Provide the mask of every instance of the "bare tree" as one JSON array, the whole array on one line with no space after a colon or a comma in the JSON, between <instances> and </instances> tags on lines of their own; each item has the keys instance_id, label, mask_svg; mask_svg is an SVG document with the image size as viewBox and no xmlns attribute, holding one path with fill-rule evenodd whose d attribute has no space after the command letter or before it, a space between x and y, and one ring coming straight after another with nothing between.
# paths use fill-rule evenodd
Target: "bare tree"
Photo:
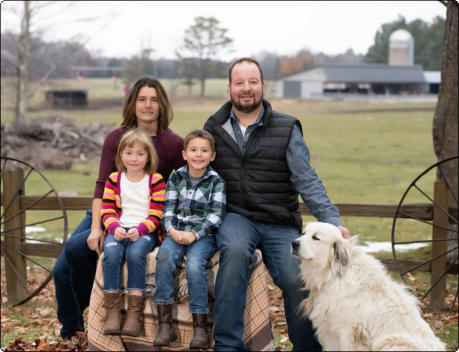
<instances>
[{"instance_id":1,"label":"bare tree","mask_svg":"<svg viewBox=\"0 0 459 352\"><path fill-rule=\"evenodd\" d=\"M195 75L197 66L196 61L194 58L182 58L178 60L178 65L179 73L180 77L184 79L181 83L188 87L188 96L192 96L192 86L196 83L194 80Z\"/></svg>"},{"instance_id":2,"label":"bare tree","mask_svg":"<svg viewBox=\"0 0 459 352\"><path fill-rule=\"evenodd\" d=\"M28 66L30 55L30 32L31 10L29 1L23 1L24 6L23 15L21 19L21 28L19 38L17 57L17 75L18 79L17 81L16 98L15 121L17 123L23 123L26 121L27 103L27 94L28 72Z\"/></svg>"},{"instance_id":3,"label":"bare tree","mask_svg":"<svg viewBox=\"0 0 459 352\"><path fill-rule=\"evenodd\" d=\"M188 28L185 32L185 36L182 49L177 52L179 58L184 59L197 58L197 70L196 75L201 84L200 95L203 98L205 94L205 82L211 73L213 68L212 61L216 59L221 50L228 48L232 44L233 40L227 36L228 29L223 28L219 26L219 21L213 17L205 17L199 16L194 19L195 23Z\"/></svg>"},{"instance_id":4,"label":"bare tree","mask_svg":"<svg viewBox=\"0 0 459 352\"><path fill-rule=\"evenodd\" d=\"M75 2L45 1L25 1L15 3L6 10L15 14L19 17L20 27L17 44L14 50L6 50L2 45L2 57L9 61L16 69L17 78L16 85L15 117L14 123L25 123L27 112L27 101L35 92L29 92L28 86L30 81L29 72L29 68L30 60L33 54L31 47L32 37L42 36L44 32L48 31L60 23L53 23L50 19L55 18L75 5ZM59 63L54 60L50 60L48 70L39 81L41 85L47 80ZM71 22L91 22L99 18L75 18ZM80 50L90 39L94 38L94 34L76 49ZM69 51L64 60L69 58L74 52ZM112 14L109 19L111 22L117 15ZM55 7L48 12L44 11L45 7L48 11L51 6ZM16 8L16 4L20 4L20 9ZM108 22L103 25L108 25Z\"/></svg>"},{"instance_id":5,"label":"bare tree","mask_svg":"<svg viewBox=\"0 0 459 352\"><path fill-rule=\"evenodd\" d=\"M141 47L139 53L133 55L128 59L124 61L123 66L123 75L122 73L124 83L132 83L142 76L147 75L151 75L153 70L153 62L150 57L154 49L147 47Z\"/></svg>"}]
</instances>

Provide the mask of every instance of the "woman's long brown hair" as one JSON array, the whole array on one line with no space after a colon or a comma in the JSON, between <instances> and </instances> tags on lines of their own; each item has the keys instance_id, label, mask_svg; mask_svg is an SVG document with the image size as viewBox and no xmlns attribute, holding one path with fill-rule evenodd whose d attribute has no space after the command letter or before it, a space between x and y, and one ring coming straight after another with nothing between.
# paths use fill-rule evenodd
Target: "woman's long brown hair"
<instances>
[{"instance_id":1,"label":"woman's long brown hair","mask_svg":"<svg viewBox=\"0 0 459 352\"><path fill-rule=\"evenodd\" d=\"M124 103L123 112L123 121L120 128L127 129L137 127L136 104L137 99L140 89L146 86L155 89L159 104L159 113L157 134L160 135L167 129L173 117L172 109L166 92L159 80L152 77L141 77L136 81Z\"/></svg>"}]
</instances>

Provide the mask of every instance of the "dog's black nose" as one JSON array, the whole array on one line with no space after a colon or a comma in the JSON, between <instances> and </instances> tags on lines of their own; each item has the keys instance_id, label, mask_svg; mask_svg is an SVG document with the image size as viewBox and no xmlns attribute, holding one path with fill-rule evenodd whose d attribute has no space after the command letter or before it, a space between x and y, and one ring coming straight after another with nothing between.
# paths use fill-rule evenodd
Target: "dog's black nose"
<instances>
[{"instance_id":1,"label":"dog's black nose","mask_svg":"<svg viewBox=\"0 0 459 352\"><path fill-rule=\"evenodd\" d=\"M292 252L293 254L297 253L297 252L299 248L300 244L300 243L298 239L293 241L292 242Z\"/></svg>"}]
</instances>

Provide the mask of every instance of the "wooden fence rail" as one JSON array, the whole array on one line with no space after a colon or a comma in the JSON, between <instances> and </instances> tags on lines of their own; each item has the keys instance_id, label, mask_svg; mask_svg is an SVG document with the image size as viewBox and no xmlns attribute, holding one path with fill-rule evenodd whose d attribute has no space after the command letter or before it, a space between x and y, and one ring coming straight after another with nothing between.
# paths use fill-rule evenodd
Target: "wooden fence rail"
<instances>
[{"instance_id":1,"label":"wooden fence rail","mask_svg":"<svg viewBox=\"0 0 459 352\"><path fill-rule=\"evenodd\" d=\"M397 205L363 204L339 203L337 205L341 216L392 218L396 215ZM23 254L46 257L57 257L62 249L62 245L41 243L28 243L23 240L16 240L14 245L18 247ZM27 211L42 210L61 210L56 197L48 197L38 201L40 197L21 195L17 201L17 206L21 209L27 209ZM403 205L400 210L407 217L413 216L418 219L433 221L435 209L432 204L417 204ZM83 210L91 208L92 201L92 197L88 196L76 196L74 197L61 197L64 207L66 211ZM8 194L8 193L18 189L17 182L20 182L21 178L14 174L9 175L10 171L7 171L4 176L9 182L8 187L4 184L4 194L2 194L2 204L16 195ZM436 276L431 278L432 282L445 270L446 262L436 260L430 264L426 264L418 270L430 272ZM14 301L15 294L14 293L16 284L11 281L12 273L6 276L10 278L7 283L8 299ZM390 270L398 270L395 261L391 259L380 259L386 266ZM444 297L446 282L444 282L441 287L434 292L435 296ZM445 191L442 187L436 187L435 190L437 199L443 199ZM310 215L309 209L304 203L300 203L300 211L302 215ZM412 267L417 262L411 261L406 261L400 264L404 267ZM25 224L25 211L15 222ZM21 255L10 252L11 257L17 256L14 260L21 262ZM22 270L20 274L23 278L17 278L17 280L25 280L26 271ZM23 228L18 234L24 238L25 232ZM457 265L450 270L457 273ZM438 236L433 228L433 238ZM6 271L13 270L7 266ZM7 240L6 236L2 241ZM25 194L24 189L21 194Z\"/></svg>"}]
</instances>

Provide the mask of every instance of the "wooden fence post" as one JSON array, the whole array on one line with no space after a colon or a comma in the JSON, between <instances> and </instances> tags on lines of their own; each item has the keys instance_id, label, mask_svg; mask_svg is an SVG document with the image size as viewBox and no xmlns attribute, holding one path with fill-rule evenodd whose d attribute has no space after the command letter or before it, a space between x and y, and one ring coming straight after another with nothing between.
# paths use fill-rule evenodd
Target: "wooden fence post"
<instances>
[{"instance_id":1,"label":"wooden fence post","mask_svg":"<svg viewBox=\"0 0 459 352\"><path fill-rule=\"evenodd\" d=\"M23 299L27 296L26 285L27 276L26 261L24 257L17 251L21 249L21 245L25 240L25 227L26 221L25 216L25 212L20 213L21 209L20 198L24 193L24 188L23 183L24 177L24 173L22 169L18 168L17 169L5 171L3 182L3 195L4 217L2 220L4 228L4 245L2 251L4 255L8 303L14 303Z\"/></svg>"},{"instance_id":2,"label":"wooden fence post","mask_svg":"<svg viewBox=\"0 0 459 352\"><path fill-rule=\"evenodd\" d=\"M439 180L434 183L434 195L433 222L437 226L433 226L432 235L432 240L447 238L448 234L447 228L449 224L448 215L443 212L439 207L443 208L446 211L448 211L448 188L444 181ZM435 286L431 292L431 306L436 309L442 309L445 305L446 281L446 274L441 278L446 269L447 261L446 253L432 262L431 273L431 286ZM447 241L434 241L432 244L432 251L431 256L434 257L443 254L447 251ZM439 228L438 226L442 226L443 228Z\"/></svg>"}]
</instances>

